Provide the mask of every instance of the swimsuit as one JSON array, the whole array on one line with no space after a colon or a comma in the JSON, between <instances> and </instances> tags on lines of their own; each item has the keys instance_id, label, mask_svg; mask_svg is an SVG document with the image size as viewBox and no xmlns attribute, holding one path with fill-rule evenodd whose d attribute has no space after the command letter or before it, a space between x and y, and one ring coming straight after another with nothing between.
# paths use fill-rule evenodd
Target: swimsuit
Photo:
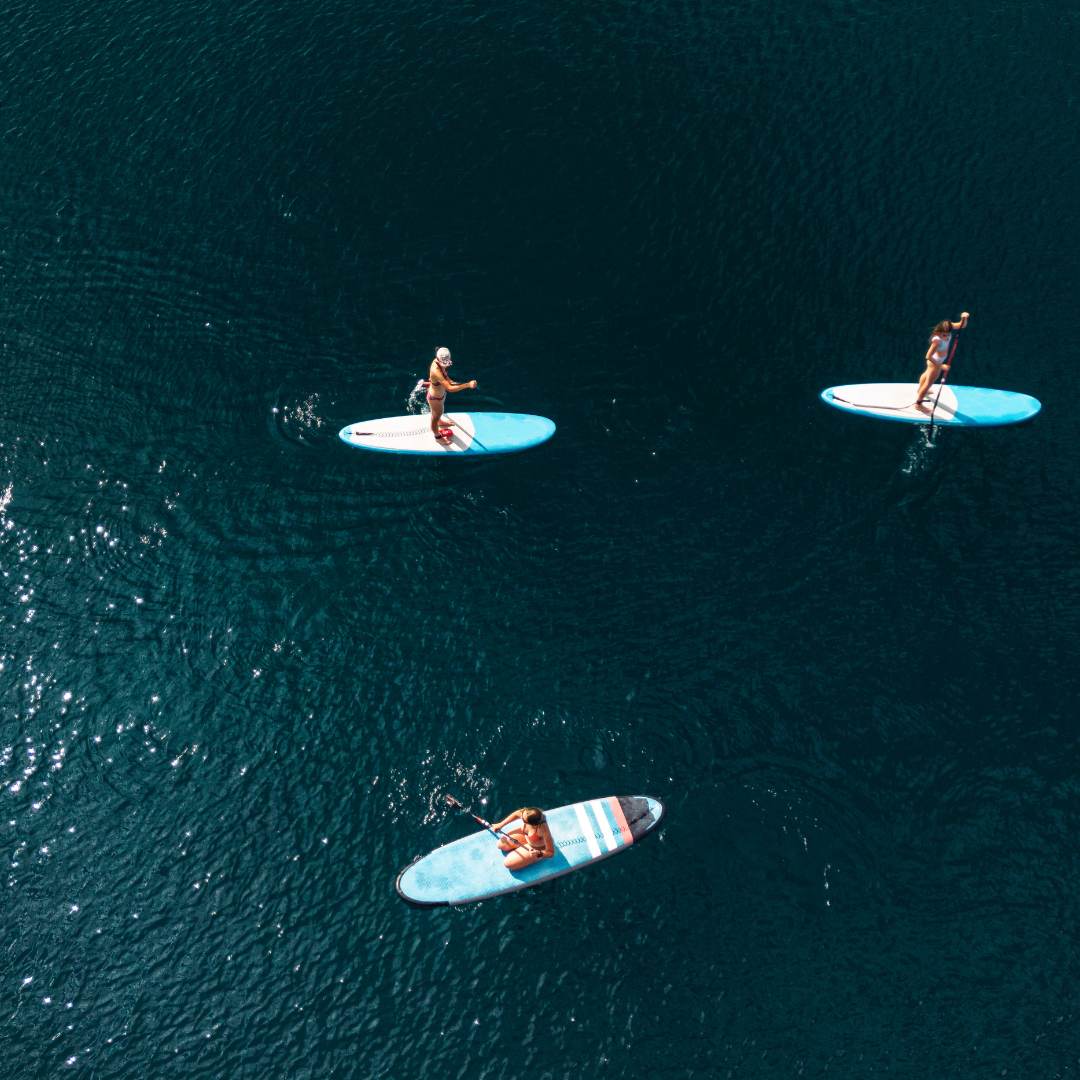
<instances>
[{"instance_id":1,"label":"swimsuit","mask_svg":"<svg viewBox=\"0 0 1080 1080\"><path fill-rule=\"evenodd\" d=\"M545 839L542 826L531 826L525 827L525 823L522 820L522 825L521 834L524 838L525 843L533 851L525 850L525 854L546 854L546 848ZM528 828L535 828L535 835L530 838Z\"/></svg>"},{"instance_id":2,"label":"swimsuit","mask_svg":"<svg viewBox=\"0 0 1080 1080\"><path fill-rule=\"evenodd\" d=\"M942 364L947 360L952 334L950 333L942 336L937 334L933 335L930 340L930 344L936 346L933 358L933 363Z\"/></svg>"},{"instance_id":3,"label":"swimsuit","mask_svg":"<svg viewBox=\"0 0 1080 1080\"><path fill-rule=\"evenodd\" d=\"M527 826L521 817L517 817L506 826L506 834L515 844L515 850L528 857L546 855L546 846L542 826ZM528 829L536 829L534 838L529 837Z\"/></svg>"},{"instance_id":4,"label":"swimsuit","mask_svg":"<svg viewBox=\"0 0 1080 1080\"><path fill-rule=\"evenodd\" d=\"M433 401L441 401L445 399L447 392L445 388L444 389L442 395L436 395L432 393L433 385L429 379L427 383L428 388L426 398L429 404Z\"/></svg>"}]
</instances>

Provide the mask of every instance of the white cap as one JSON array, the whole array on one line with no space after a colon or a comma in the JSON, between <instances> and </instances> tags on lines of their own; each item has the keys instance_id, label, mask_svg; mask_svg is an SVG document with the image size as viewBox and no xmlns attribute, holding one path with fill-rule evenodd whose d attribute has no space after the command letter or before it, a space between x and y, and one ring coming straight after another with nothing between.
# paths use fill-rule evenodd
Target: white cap
<instances>
[{"instance_id":1,"label":"white cap","mask_svg":"<svg viewBox=\"0 0 1080 1080\"><path fill-rule=\"evenodd\" d=\"M435 358L442 366L448 366L452 363L450 350L445 347L439 347L436 352Z\"/></svg>"}]
</instances>

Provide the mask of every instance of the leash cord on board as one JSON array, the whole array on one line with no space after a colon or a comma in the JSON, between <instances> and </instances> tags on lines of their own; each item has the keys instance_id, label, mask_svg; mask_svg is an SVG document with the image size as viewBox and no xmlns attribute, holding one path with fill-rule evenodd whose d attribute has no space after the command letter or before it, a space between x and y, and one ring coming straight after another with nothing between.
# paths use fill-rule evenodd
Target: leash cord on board
<instances>
[{"instance_id":1,"label":"leash cord on board","mask_svg":"<svg viewBox=\"0 0 1080 1080\"><path fill-rule=\"evenodd\" d=\"M873 403L863 403L855 402L835 394L832 395L833 400L842 402L860 408L870 408L883 411L903 411L914 406L915 402L899 406L890 406Z\"/></svg>"}]
</instances>

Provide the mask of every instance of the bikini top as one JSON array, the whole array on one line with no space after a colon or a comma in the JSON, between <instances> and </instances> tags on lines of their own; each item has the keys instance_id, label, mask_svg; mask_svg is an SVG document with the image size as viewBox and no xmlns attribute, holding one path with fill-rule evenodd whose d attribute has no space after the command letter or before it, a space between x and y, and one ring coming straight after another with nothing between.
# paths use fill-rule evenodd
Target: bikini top
<instances>
[{"instance_id":1,"label":"bikini top","mask_svg":"<svg viewBox=\"0 0 1080 1080\"><path fill-rule=\"evenodd\" d=\"M540 849L544 848L545 844L544 823L537 825L530 825L525 822L523 818L519 814L518 819L521 826L521 830L530 846Z\"/></svg>"},{"instance_id":2,"label":"bikini top","mask_svg":"<svg viewBox=\"0 0 1080 1080\"><path fill-rule=\"evenodd\" d=\"M952 335L953 334L949 333L944 335L934 334L930 340L931 345L935 345L935 356L940 359L944 359L947 357Z\"/></svg>"}]
</instances>

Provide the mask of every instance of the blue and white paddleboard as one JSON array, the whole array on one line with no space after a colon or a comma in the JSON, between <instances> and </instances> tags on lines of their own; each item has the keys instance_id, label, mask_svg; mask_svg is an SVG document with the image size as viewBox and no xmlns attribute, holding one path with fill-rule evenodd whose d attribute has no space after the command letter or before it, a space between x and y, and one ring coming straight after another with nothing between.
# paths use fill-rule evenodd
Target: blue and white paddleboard
<instances>
[{"instance_id":1,"label":"blue and white paddleboard","mask_svg":"<svg viewBox=\"0 0 1080 1080\"><path fill-rule=\"evenodd\" d=\"M861 415L887 420L919 424L933 423L940 426L999 426L1019 423L1033 418L1041 410L1041 403L1033 397L1017 392L969 386L938 385L931 389L920 409L914 405L917 383L870 383L836 386L823 390L820 395L822 400L833 407ZM936 410L934 406L935 395L939 395Z\"/></svg>"},{"instance_id":2,"label":"blue and white paddleboard","mask_svg":"<svg viewBox=\"0 0 1080 1080\"><path fill-rule=\"evenodd\" d=\"M452 438L438 442L432 433L428 414L417 414L355 422L340 430L339 437L348 445L361 449L386 453L416 455L504 454L528 449L546 442L555 433L556 425L552 420L537 415L497 412L465 413L454 412L443 415L452 422Z\"/></svg>"},{"instance_id":3,"label":"blue and white paddleboard","mask_svg":"<svg viewBox=\"0 0 1080 1080\"><path fill-rule=\"evenodd\" d=\"M398 875L395 889L405 901L420 906L461 905L520 890L560 876L621 851L657 827L664 815L664 806L657 800L643 796L611 796L563 806L544 813L555 845L555 855L512 872L503 865L504 853L497 848L498 838L486 829L446 845L413 862Z\"/></svg>"}]
</instances>

